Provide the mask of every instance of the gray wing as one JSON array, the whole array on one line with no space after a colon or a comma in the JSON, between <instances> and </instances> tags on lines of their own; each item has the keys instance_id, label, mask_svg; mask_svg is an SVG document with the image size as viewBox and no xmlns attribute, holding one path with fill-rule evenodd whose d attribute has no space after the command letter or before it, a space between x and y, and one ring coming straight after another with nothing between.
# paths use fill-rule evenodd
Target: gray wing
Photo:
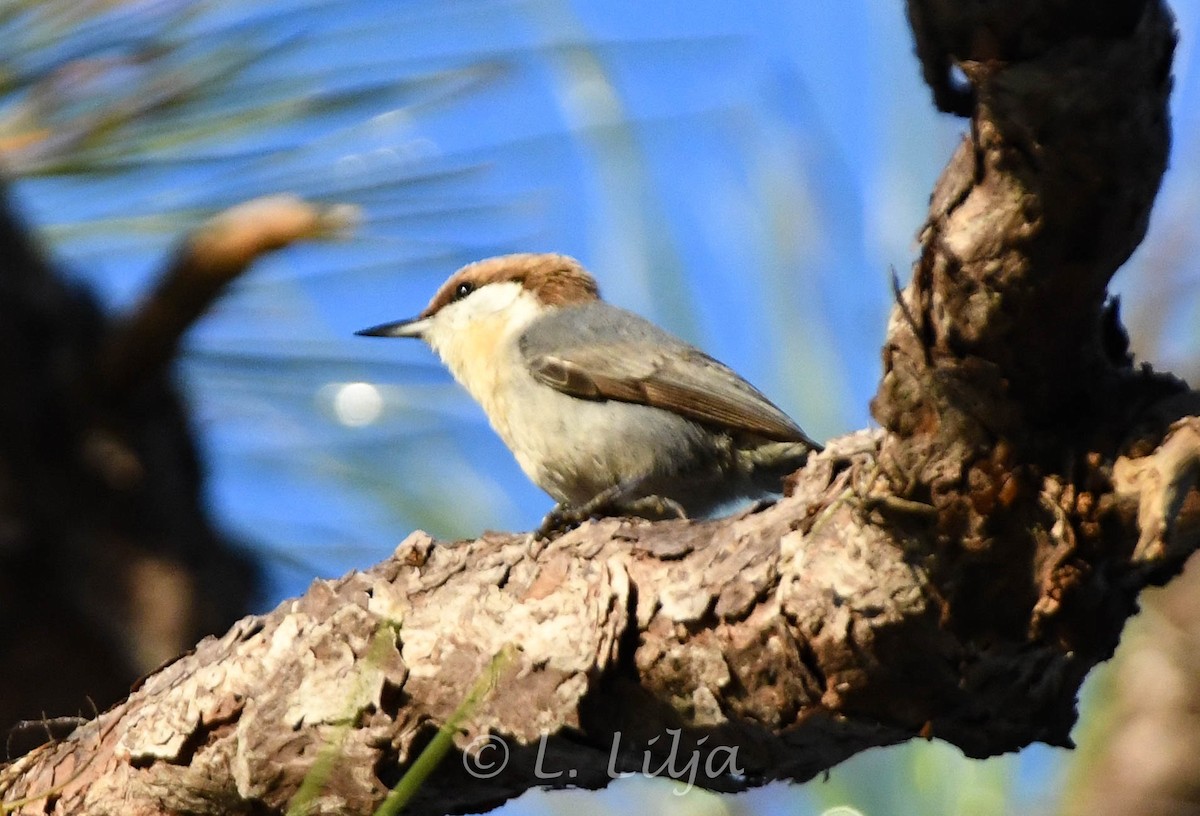
<instances>
[{"instance_id":1,"label":"gray wing","mask_svg":"<svg viewBox=\"0 0 1200 816\"><path fill-rule=\"evenodd\" d=\"M793 421L750 384L726 366L634 313L600 302L558 309L532 323L519 340L521 352L536 379L562 392L586 399L611 399L662 408L706 424L732 430L752 432L770 440L803 442L820 449Z\"/></svg>"}]
</instances>

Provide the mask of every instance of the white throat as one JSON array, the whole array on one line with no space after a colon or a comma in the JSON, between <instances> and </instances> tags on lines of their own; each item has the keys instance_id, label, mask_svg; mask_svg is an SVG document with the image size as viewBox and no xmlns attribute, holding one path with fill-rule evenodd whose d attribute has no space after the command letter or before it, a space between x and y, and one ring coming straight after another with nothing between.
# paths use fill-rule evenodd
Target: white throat
<instances>
[{"instance_id":1,"label":"white throat","mask_svg":"<svg viewBox=\"0 0 1200 816\"><path fill-rule=\"evenodd\" d=\"M461 300L446 305L433 316L424 337L455 377L492 417L500 391L506 385L507 355L517 353L515 340L525 328L548 308L516 281L487 284Z\"/></svg>"}]
</instances>

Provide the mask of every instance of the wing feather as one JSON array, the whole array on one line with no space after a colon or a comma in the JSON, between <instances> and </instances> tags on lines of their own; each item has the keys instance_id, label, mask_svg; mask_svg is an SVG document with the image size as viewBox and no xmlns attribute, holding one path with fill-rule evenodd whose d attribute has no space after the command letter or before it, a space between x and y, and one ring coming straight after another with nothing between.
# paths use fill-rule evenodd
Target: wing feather
<instances>
[{"instance_id":1,"label":"wing feather","mask_svg":"<svg viewBox=\"0 0 1200 816\"><path fill-rule=\"evenodd\" d=\"M755 433L769 440L804 442L819 448L790 418L750 384L726 366L633 313L599 302L559 309L533 323L520 339L520 348L533 375L542 382L566 394L586 399L610 399L658 407L719 428Z\"/></svg>"}]
</instances>

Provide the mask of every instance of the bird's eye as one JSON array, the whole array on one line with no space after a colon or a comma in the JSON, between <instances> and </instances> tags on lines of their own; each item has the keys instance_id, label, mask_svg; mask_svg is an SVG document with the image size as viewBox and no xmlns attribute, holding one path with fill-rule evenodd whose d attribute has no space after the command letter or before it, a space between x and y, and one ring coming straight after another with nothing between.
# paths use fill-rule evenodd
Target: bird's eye
<instances>
[{"instance_id":1,"label":"bird's eye","mask_svg":"<svg viewBox=\"0 0 1200 816\"><path fill-rule=\"evenodd\" d=\"M457 285L454 291L454 300L461 300L473 292L476 286L473 283L464 281Z\"/></svg>"}]
</instances>

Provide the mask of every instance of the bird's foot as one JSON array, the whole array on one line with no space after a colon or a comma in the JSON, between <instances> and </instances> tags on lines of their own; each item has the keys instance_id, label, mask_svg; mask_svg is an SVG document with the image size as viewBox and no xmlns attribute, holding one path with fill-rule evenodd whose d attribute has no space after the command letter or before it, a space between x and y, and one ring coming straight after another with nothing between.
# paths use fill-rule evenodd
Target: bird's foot
<instances>
[{"instance_id":1,"label":"bird's foot","mask_svg":"<svg viewBox=\"0 0 1200 816\"><path fill-rule=\"evenodd\" d=\"M687 512L680 503L670 498L654 495L615 505L610 499L603 502L590 501L582 505L559 504L547 514L534 535L535 539L547 541L556 538L590 519L604 517L609 515L657 520L674 518L688 520Z\"/></svg>"},{"instance_id":2,"label":"bird's foot","mask_svg":"<svg viewBox=\"0 0 1200 816\"><path fill-rule=\"evenodd\" d=\"M592 518L613 515L640 517L653 520L670 518L687 519L688 515L682 505L677 501L668 497L657 495L636 496L638 489L644 482L644 478L634 478L612 485L582 504L574 505L559 502L546 516L534 535L535 540L549 541Z\"/></svg>"},{"instance_id":3,"label":"bird's foot","mask_svg":"<svg viewBox=\"0 0 1200 816\"><path fill-rule=\"evenodd\" d=\"M591 501L582 505L571 505L564 503L557 504L544 518L534 535L537 540L549 541L567 532L590 518L594 512Z\"/></svg>"},{"instance_id":4,"label":"bird's foot","mask_svg":"<svg viewBox=\"0 0 1200 816\"><path fill-rule=\"evenodd\" d=\"M679 502L668 497L653 495L641 497L618 506L624 515L653 519L667 519L672 517L684 520L688 518L687 512Z\"/></svg>"},{"instance_id":5,"label":"bird's foot","mask_svg":"<svg viewBox=\"0 0 1200 816\"><path fill-rule=\"evenodd\" d=\"M605 510L610 510L627 487L624 483L619 483L604 490L582 504L574 505L563 502L559 503L547 514L536 533L537 538L549 540L557 537L591 518L603 516Z\"/></svg>"}]
</instances>

